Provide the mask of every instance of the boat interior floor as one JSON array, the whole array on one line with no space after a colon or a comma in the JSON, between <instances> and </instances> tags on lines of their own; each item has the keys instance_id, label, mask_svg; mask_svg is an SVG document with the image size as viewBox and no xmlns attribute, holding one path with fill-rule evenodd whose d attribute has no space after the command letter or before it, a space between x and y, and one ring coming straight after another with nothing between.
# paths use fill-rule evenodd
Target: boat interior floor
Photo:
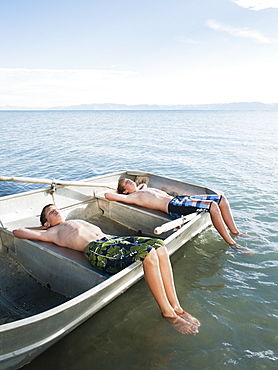
<instances>
[{"instance_id":1,"label":"boat interior floor","mask_svg":"<svg viewBox=\"0 0 278 370\"><path fill-rule=\"evenodd\" d=\"M20 319L25 318L44 311L53 307L58 304L62 304L69 299L48 289L40 284L28 274L18 262L8 255L4 255L0 254L0 305L0 324L11 322Z\"/></svg>"},{"instance_id":2,"label":"boat interior floor","mask_svg":"<svg viewBox=\"0 0 278 370\"><path fill-rule=\"evenodd\" d=\"M110 235L115 235L120 236L127 235L129 236L140 235L140 232L128 227L104 215L97 215L99 216L93 215L95 216L91 218L87 220L87 221L96 225L101 228L104 233Z\"/></svg>"}]
</instances>

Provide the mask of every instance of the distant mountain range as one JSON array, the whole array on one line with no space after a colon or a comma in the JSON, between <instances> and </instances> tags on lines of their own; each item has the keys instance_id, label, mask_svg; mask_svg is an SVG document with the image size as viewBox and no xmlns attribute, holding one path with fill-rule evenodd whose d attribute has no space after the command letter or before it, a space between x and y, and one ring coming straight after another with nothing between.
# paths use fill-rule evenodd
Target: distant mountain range
<instances>
[{"instance_id":1,"label":"distant mountain range","mask_svg":"<svg viewBox=\"0 0 278 370\"><path fill-rule=\"evenodd\" d=\"M42 110L46 111L51 110L231 110L248 111L246 110L255 111L260 111L265 110L269 111L278 110L278 103L272 104L266 104L258 102L243 102L239 103L211 104L182 105L150 105L146 104L134 105L106 103L107 104L85 104L68 106L44 108L25 107L15 106L4 106L0 107L0 110L13 110L18 111L25 110Z\"/></svg>"}]
</instances>

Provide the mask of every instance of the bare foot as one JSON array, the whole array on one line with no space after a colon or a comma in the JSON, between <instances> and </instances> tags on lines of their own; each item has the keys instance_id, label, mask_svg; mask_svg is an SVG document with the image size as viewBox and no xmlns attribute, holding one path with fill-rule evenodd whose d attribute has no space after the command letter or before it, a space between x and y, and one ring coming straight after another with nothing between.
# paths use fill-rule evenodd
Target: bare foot
<instances>
[{"instance_id":1,"label":"bare foot","mask_svg":"<svg viewBox=\"0 0 278 370\"><path fill-rule=\"evenodd\" d=\"M242 233L238 232L240 233L232 234L236 237L248 238L257 239L257 237Z\"/></svg>"},{"instance_id":2,"label":"bare foot","mask_svg":"<svg viewBox=\"0 0 278 370\"><path fill-rule=\"evenodd\" d=\"M184 320L188 321L193 324L197 326L198 327L202 324L194 317L188 313L184 311L183 311L180 313L176 311L175 311L177 315L184 319Z\"/></svg>"},{"instance_id":3,"label":"bare foot","mask_svg":"<svg viewBox=\"0 0 278 370\"><path fill-rule=\"evenodd\" d=\"M198 328L198 327L183 319L179 316L175 317L169 317L163 316L170 325L181 334L195 334L199 333Z\"/></svg>"},{"instance_id":4,"label":"bare foot","mask_svg":"<svg viewBox=\"0 0 278 370\"><path fill-rule=\"evenodd\" d=\"M251 249L250 249L246 247L243 247L238 244L232 244L234 245L230 245L230 247L237 251L250 256L255 254L254 253Z\"/></svg>"}]
</instances>

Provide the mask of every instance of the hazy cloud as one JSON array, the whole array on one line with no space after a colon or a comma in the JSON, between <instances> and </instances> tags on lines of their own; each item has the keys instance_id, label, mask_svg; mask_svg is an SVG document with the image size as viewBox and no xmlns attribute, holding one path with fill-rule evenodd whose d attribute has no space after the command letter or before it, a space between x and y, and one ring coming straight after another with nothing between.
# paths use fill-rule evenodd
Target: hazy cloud
<instances>
[{"instance_id":1,"label":"hazy cloud","mask_svg":"<svg viewBox=\"0 0 278 370\"><path fill-rule=\"evenodd\" d=\"M193 38L189 38L182 36L180 36L176 38L178 42L179 42L187 44L199 44L201 43L197 40L191 39Z\"/></svg>"},{"instance_id":2,"label":"hazy cloud","mask_svg":"<svg viewBox=\"0 0 278 370\"><path fill-rule=\"evenodd\" d=\"M271 40L260 33L254 30L251 30L247 28L242 28L232 27L216 21L214 20L208 20L207 22L206 20L206 25L210 28L216 30L226 32L231 35L238 37L249 38L261 43L271 43Z\"/></svg>"},{"instance_id":3,"label":"hazy cloud","mask_svg":"<svg viewBox=\"0 0 278 370\"><path fill-rule=\"evenodd\" d=\"M32 106L43 106L80 103L97 102L101 102L106 98L111 101L112 97L122 89L130 89L137 77L137 73L127 71L107 70L77 69L69 69L65 70L59 69L40 69L0 68L0 106L13 104L22 105L26 105L28 101L32 101Z\"/></svg>"},{"instance_id":4,"label":"hazy cloud","mask_svg":"<svg viewBox=\"0 0 278 370\"><path fill-rule=\"evenodd\" d=\"M248 8L252 10L257 11L269 8L278 8L278 1L276 0L231 0L231 1L244 8Z\"/></svg>"}]
</instances>

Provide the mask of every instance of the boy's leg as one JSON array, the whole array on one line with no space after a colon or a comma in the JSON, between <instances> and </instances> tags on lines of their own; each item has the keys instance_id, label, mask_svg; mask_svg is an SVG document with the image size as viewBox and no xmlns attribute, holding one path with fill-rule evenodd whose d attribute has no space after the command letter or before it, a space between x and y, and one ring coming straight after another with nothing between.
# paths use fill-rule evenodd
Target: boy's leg
<instances>
[{"instance_id":1,"label":"boy's leg","mask_svg":"<svg viewBox=\"0 0 278 370\"><path fill-rule=\"evenodd\" d=\"M183 310L178 300L174 283L172 268L167 249L165 247L161 247L156 250L159 260L159 265L164 287L168 300L170 304L174 309L175 313L179 315L190 322L195 325L200 326L200 322L195 318Z\"/></svg>"},{"instance_id":2,"label":"boy's leg","mask_svg":"<svg viewBox=\"0 0 278 370\"><path fill-rule=\"evenodd\" d=\"M220 208L215 202L212 202L209 212L210 212L212 222L214 226L219 233L222 237L229 245L233 245L237 243L231 238L231 237L227 230L225 225L224 220L221 213Z\"/></svg>"},{"instance_id":3,"label":"boy's leg","mask_svg":"<svg viewBox=\"0 0 278 370\"><path fill-rule=\"evenodd\" d=\"M155 249L152 249L148 254L144 260L143 263L144 270L147 283L155 299L161 310L162 314L172 325L175 329L184 334L194 334L198 333L198 327L178 316L174 309L169 302L164 286L163 280L160 269L160 263L159 258Z\"/></svg>"},{"instance_id":4,"label":"boy's leg","mask_svg":"<svg viewBox=\"0 0 278 370\"><path fill-rule=\"evenodd\" d=\"M240 235L238 230L233 219L229 204L227 200L224 196L218 195L198 195L194 196L182 196L174 198L169 204L169 213L171 217L179 217L179 215L184 215L188 214L187 210L193 211L199 209L203 209L209 211L213 225L222 237L231 247L248 255L252 255L253 253L249 248L243 247L237 244L230 235L226 228L226 224L232 233L236 235Z\"/></svg>"},{"instance_id":5,"label":"boy's leg","mask_svg":"<svg viewBox=\"0 0 278 370\"><path fill-rule=\"evenodd\" d=\"M171 206L172 211L182 214L186 214L186 209L201 209L209 211L213 225L219 233L228 244L232 245L236 244L228 232L218 204L219 202L221 205L223 196L219 195L197 195L189 197L181 197L176 200L175 208L173 210L173 206ZM223 205L223 211L225 218L228 222L232 228L232 221L230 216L229 218L229 208L226 200L224 198ZM237 230L234 224L234 231Z\"/></svg>"},{"instance_id":6,"label":"boy's leg","mask_svg":"<svg viewBox=\"0 0 278 370\"><path fill-rule=\"evenodd\" d=\"M210 213L213 225L226 242L235 250L243 253L247 255L253 255L254 253L251 249L242 246L238 244L232 239L225 226L219 206L215 203L213 202L210 209Z\"/></svg>"},{"instance_id":7,"label":"boy's leg","mask_svg":"<svg viewBox=\"0 0 278 370\"><path fill-rule=\"evenodd\" d=\"M234 221L233 217L228 200L227 199L225 196L222 196L220 203L218 205L220 209L223 219L225 223L231 232L232 233L236 235L239 234L239 231Z\"/></svg>"},{"instance_id":8,"label":"boy's leg","mask_svg":"<svg viewBox=\"0 0 278 370\"><path fill-rule=\"evenodd\" d=\"M163 280L160 272L159 261L158 257L154 248L146 257L143 262L143 265L145 274L145 278L162 312L162 315L166 317L174 317L176 316L175 312L173 308L170 304L168 300L166 292L164 288Z\"/></svg>"},{"instance_id":9,"label":"boy's leg","mask_svg":"<svg viewBox=\"0 0 278 370\"><path fill-rule=\"evenodd\" d=\"M156 251L159 261L159 266L160 272L162 279L164 288L169 302L174 311L183 311L178 300L176 292L174 285L174 281L173 276L172 269L170 261L166 247L161 247L156 250Z\"/></svg>"}]
</instances>

